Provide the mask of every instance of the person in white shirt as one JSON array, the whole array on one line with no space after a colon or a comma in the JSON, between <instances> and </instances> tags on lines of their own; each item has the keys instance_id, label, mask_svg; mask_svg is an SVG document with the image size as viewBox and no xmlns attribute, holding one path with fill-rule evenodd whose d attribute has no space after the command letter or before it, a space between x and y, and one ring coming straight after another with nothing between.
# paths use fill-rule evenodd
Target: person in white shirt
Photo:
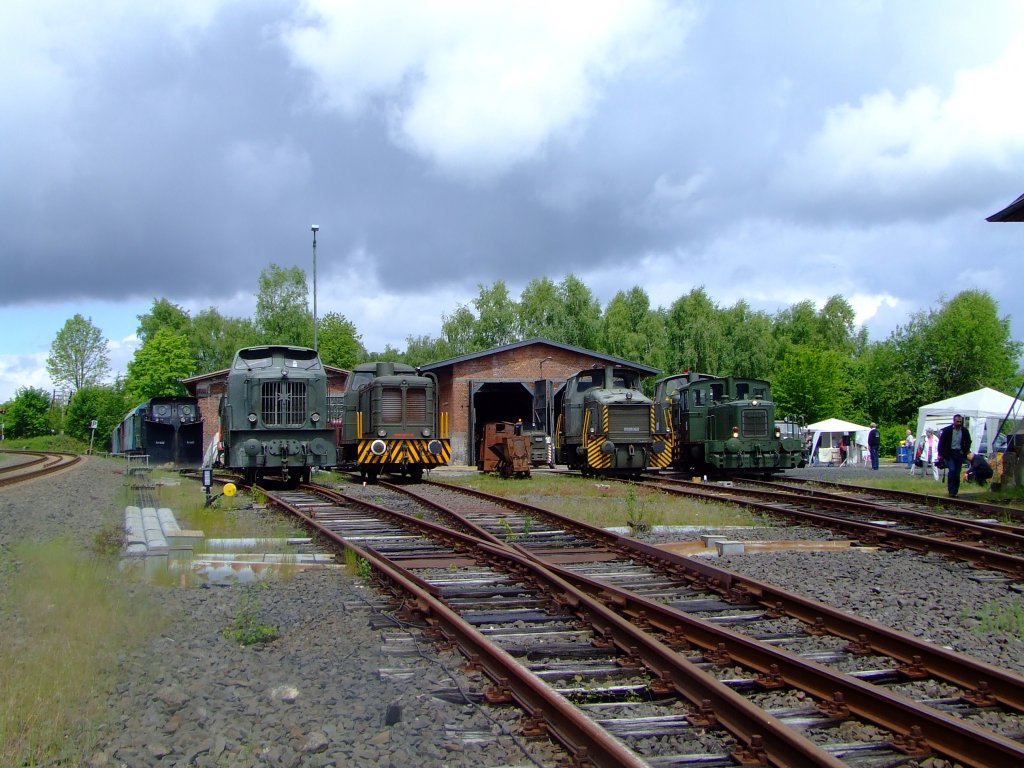
<instances>
[{"instance_id":1,"label":"person in white shirt","mask_svg":"<svg viewBox=\"0 0 1024 768\"><path fill-rule=\"evenodd\" d=\"M918 442L916 453L916 458L921 461L921 468L924 470L930 467L935 480L939 481L939 468L937 464L938 458L938 437L932 428L927 428L925 436ZM917 462L911 463L911 475L916 474Z\"/></svg>"}]
</instances>

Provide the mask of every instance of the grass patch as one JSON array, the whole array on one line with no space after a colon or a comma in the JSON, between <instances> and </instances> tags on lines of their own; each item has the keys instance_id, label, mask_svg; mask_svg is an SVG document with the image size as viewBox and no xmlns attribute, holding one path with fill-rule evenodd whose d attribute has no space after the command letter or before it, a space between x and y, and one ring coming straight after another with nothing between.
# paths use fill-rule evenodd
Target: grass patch
<instances>
[{"instance_id":1,"label":"grass patch","mask_svg":"<svg viewBox=\"0 0 1024 768\"><path fill-rule=\"evenodd\" d=\"M62 539L52 541L19 545L0 557L0 699L0 765L44 765L59 757L68 764L78 764L95 734L95 727L105 713L105 701L116 675L119 653L140 644L162 630L165 622L159 609L124 585L113 558L97 557Z\"/></svg>"},{"instance_id":2,"label":"grass patch","mask_svg":"<svg viewBox=\"0 0 1024 768\"><path fill-rule=\"evenodd\" d=\"M764 521L743 508L671 496L656 490L633 484L572 475L568 476L537 473L527 481L479 473L446 477L443 482L476 489L508 498L522 500L599 527L651 528L655 525L712 527L764 525Z\"/></svg>"},{"instance_id":3,"label":"grass patch","mask_svg":"<svg viewBox=\"0 0 1024 768\"><path fill-rule=\"evenodd\" d=\"M367 582L371 581L373 570L369 561L361 557L352 549L346 547L344 554L346 571L351 575L359 578Z\"/></svg>"},{"instance_id":4,"label":"grass patch","mask_svg":"<svg viewBox=\"0 0 1024 768\"><path fill-rule=\"evenodd\" d=\"M262 622L260 614L260 604L256 591L259 587L244 587L239 592L239 606L232 626L224 630L224 636L244 646L266 643L275 640L279 635L278 627Z\"/></svg>"},{"instance_id":5,"label":"grass patch","mask_svg":"<svg viewBox=\"0 0 1024 768\"><path fill-rule=\"evenodd\" d=\"M966 608L961 610L961 619L973 618L977 623L974 631L978 634L986 634L996 632L1012 635L1024 640L1024 603L1019 599L1012 599L1008 603L1001 601L991 601L981 606L975 613Z\"/></svg>"},{"instance_id":6,"label":"grass patch","mask_svg":"<svg viewBox=\"0 0 1024 768\"><path fill-rule=\"evenodd\" d=\"M3 442L2 447L7 450L23 450L52 451L85 454L88 449L88 443L64 434L58 435L46 435L27 438L8 438ZM94 444L94 452L98 453L107 450L102 440L97 435L97 440Z\"/></svg>"}]
</instances>

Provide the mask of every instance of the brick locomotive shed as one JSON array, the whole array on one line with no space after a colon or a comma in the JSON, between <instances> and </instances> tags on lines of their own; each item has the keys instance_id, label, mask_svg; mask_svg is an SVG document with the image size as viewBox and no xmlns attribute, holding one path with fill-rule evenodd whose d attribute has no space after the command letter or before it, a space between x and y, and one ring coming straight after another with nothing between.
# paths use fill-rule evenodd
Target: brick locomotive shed
<instances>
[{"instance_id":1,"label":"brick locomotive shed","mask_svg":"<svg viewBox=\"0 0 1024 768\"><path fill-rule=\"evenodd\" d=\"M421 366L422 372L434 374L438 378L440 410L448 412L453 465L475 465L477 460L476 438L486 423L501 421L533 424L553 435L566 379L584 369L612 365L630 368L645 376L657 375L660 370L649 366L543 338L535 338ZM204 422L204 446L210 445L217 432L219 403L226 381L227 369L182 380L188 391L198 398ZM341 395L347 385L350 371L325 365L329 378L329 395Z\"/></svg>"}]
</instances>

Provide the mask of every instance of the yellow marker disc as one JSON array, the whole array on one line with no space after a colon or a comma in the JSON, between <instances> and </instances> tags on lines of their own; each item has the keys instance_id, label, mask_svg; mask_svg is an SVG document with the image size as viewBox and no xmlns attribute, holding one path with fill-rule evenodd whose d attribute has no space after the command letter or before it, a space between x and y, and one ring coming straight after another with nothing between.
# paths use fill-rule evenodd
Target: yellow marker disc
<instances>
[{"instance_id":1,"label":"yellow marker disc","mask_svg":"<svg viewBox=\"0 0 1024 768\"><path fill-rule=\"evenodd\" d=\"M224 485L223 491L224 495L230 497L234 496L237 492L237 488L234 484L230 482Z\"/></svg>"}]
</instances>

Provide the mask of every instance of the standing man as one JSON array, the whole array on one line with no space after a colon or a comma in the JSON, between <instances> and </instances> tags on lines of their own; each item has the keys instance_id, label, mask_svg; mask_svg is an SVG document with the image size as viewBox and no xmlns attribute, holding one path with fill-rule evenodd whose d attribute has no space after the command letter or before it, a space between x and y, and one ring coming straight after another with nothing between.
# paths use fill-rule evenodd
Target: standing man
<instances>
[{"instance_id":1,"label":"standing man","mask_svg":"<svg viewBox=\"0 0 1024 768\"><path fill-rule=\"evenodd\" d=\"M871 466L872 470L879 470L879 460L880 438L876 423L871 421L868 437L868 444L871 460Z\"/></svg>"},{"instance_id":2,"label":"standing man","mask_svg":"<svg viewBox=\"0 0 1024 768\"><path fill-rule=\"evenodd\" d=\"M955 498L959 490L961 469L966 455L971 451L971 436L968 430L963 428L963 416L957 413L953 418L953 423L942 429L939 436L938 451L940 462L947 468L947 483L948 493L951 498Z\"/></svg>"}]
</instances>

